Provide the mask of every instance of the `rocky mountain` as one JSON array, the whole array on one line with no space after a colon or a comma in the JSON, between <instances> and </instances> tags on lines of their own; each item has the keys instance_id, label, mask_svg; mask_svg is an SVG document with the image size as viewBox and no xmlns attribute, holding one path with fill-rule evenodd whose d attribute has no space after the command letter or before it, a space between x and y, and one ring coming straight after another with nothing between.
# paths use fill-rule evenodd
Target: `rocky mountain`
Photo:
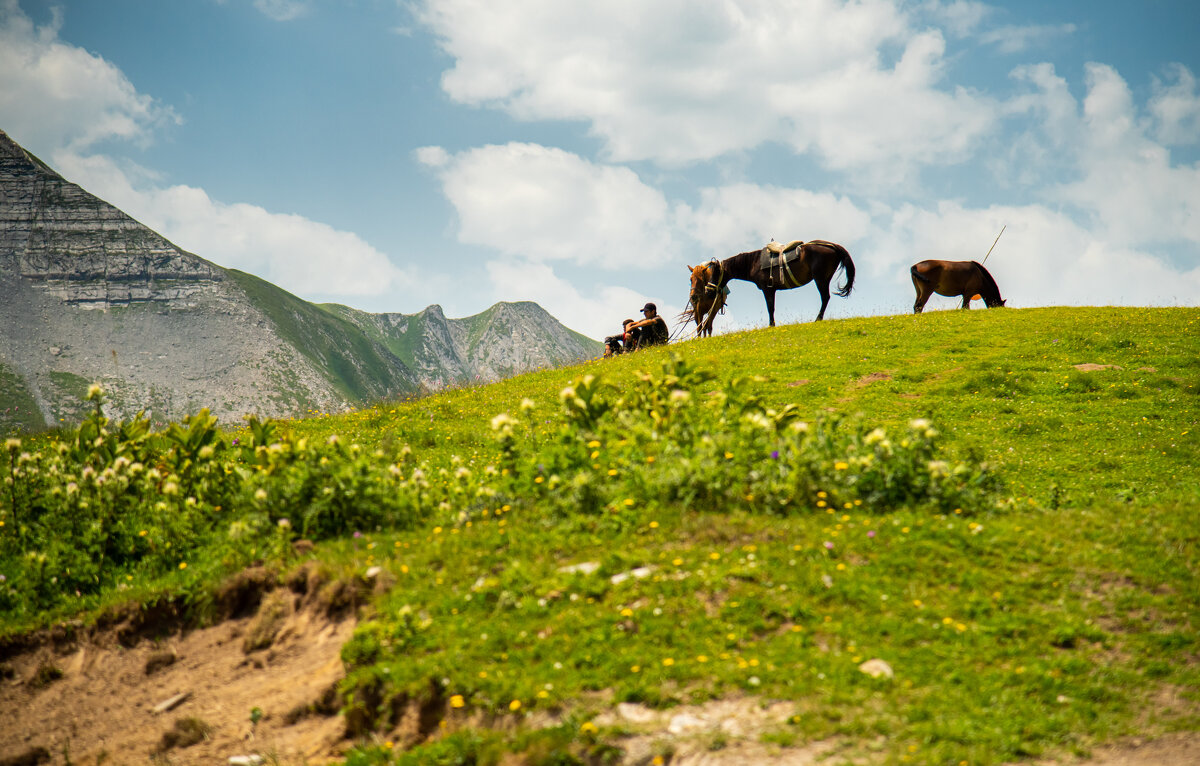
<instances>
[{"instance_id":1,"label":"rocky mountain","mask_svg":"<svg viewBox=\"0 0 1200 766\"><path fill-rule=\"evenodd\" d=\"M536 368L561 365L598 355L601 344L567 329L534 303L501 303L474 317L448 320L437 305L416 314L371 314L342 306L312 304L250 274L223 268L181 249L111 205L66 180L0 131L0 433L76 421L88 386L99 381L110 394L110 416L125 417L144 409L157 421L172 420L206 406L223 419L232 421L248 411L273 418L336 411L373 401L428 392L451 384L493 380Z\"/></svg>"}]
</instances>

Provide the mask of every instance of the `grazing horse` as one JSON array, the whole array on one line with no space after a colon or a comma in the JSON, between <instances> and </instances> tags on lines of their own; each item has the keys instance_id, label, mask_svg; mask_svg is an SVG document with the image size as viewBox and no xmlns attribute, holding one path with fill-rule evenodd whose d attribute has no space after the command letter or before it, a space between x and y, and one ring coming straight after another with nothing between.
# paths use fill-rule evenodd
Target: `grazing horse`
<instances>
[{"instance_id":1,"label":"grazing horse","mask_svg":"<svg viewBox=\"0 0 1200 766\"><path fill-rule=\"evenodd\" d=\"M684 321L694 320L697 326L697 337L711 336L715 316L724 310L728 290L721 283L721 264L715 259L706 264L687 267L691 276L691 286L689 300L691 312L685 312L682 317Z\"/></svg>"},{"instance_id":2,"label":"grazing horse","mask_svg":"<svg viewBox=\"0 0 1200 766\"><path fill-rule=\"evenodd\" d=\"M962 309L968 309L972 298L981 296L988 308L1005 306L1006 301L1002 299L998 286L989 272L979 262L966 261L926 260L913 265L910 271L916 294L913 313L921 313L926 303L933 293L945 296L962 296Z\"/></svg>"},{"instance_id":3,"label":"grazing horse","mask_svg":"<svg viewBox=\"0 0 1200 766\"><path fill-rule=\"evenodd\" d=\"M838 244L821 240L813 240L788 247L782 256L793 254L790 260L780 259L778 263L767 263L765 249L740 253L720 262L721 273L718 287L723 287L728 280L735 279L753 282L762 291L767 307L770 326L775 326L774 314L775 294L777 290L799 287L814 281L821 296L821 308L816 320L822 320L830 297L829 285L838 269L843 267L847 281L836 292L841 297L847 297L852 289L855 277L855 267L846 249Z\"/></svg>"}]
</instances>

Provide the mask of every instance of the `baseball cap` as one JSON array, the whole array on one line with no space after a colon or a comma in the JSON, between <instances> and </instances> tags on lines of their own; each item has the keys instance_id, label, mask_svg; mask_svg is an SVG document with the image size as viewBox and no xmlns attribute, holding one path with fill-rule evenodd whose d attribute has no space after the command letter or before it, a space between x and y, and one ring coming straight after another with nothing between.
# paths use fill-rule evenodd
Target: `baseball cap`
<instances>
[{"instance_id":1,"label":"baseball cap","mask_svg":"<svg viewBox=\"0 0 1200 766\"><path fill-rule=\"evenodd\" d=\"M650 310L657 311L656 305L651 302L647 302L641 310L644 312Z\"/></svg>"}]
</instances>

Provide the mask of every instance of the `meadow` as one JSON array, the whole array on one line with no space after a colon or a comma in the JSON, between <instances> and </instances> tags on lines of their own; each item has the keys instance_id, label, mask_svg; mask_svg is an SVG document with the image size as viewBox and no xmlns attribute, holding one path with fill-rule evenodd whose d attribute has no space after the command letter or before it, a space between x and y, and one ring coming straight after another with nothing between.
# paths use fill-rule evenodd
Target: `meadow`
<instances>
[{"instance_id":1,"label":"meadow","mask_svg":"<svg viewBox=\"0 0 1200 766\"><path fill-rule=\"evenodd\" d=\"M8 439L0 459L0 633L11 636L70 617L89 619L127 600L183 602L201 622L217 584L251 563L264 562L284 577L311 558L332 577L360 577L369 570L395 584L363 610L355 636L344 648L343 713L361 741L350 763L497 763L515 753L535 764L614 762L629 731L602 715L621 701L664 710L726 698L792 702L794 714L760 738L777 749L825 740L837 744L830 762L992 764L1087 752L1098 742L1197 728L1197 532L1200 394L1200 309L1055 308L959 312L830 321L731 334L353 412L223 431L204 412L157 434L143 421L108 423L92 390L92 416L76 430ZM436 713L442 734L408 751L390 737L398 718L411 704ZM669 763L674 746L664 738L652 756ZM864 673L868 660L882 660L891 673ZM298 538L316 541L311 553L296 554Z\"/></svg>"}]
</instances>

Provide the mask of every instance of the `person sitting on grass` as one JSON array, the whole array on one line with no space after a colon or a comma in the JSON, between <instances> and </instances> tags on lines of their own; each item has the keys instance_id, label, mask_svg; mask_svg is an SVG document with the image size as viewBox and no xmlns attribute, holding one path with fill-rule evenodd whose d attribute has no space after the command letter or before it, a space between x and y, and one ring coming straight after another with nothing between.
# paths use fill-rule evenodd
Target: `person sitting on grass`
<instances>
[{"instance_id":1,"label":"person sitting on grass","mask_svg":"<svg viewBox=\"0 0 1200 766\"><path fill-rule=\"evenodd\" d=\"M626 350L665 344L668 342L670 334L669 329L662 317L658 316L655 303L646 303L642 310L645 318L627 326L626 343Z\"/></svg>"},{"instance_id":2,"label":"person sitting on grass","mask_svg":"<svg viewBox=\"0 0 1200 766\"><path fill-rule=\"evenodd\" d=\"M605 347L603 355L605 358L619 354L624 353L626 349L624 344L630 340L628 333L630 325L634 324L634 320L630 319L625 319L622 324L623 328L622 333L618 335L608 336L604 339L604 343Z\"/></svg>"}]
</instances>

